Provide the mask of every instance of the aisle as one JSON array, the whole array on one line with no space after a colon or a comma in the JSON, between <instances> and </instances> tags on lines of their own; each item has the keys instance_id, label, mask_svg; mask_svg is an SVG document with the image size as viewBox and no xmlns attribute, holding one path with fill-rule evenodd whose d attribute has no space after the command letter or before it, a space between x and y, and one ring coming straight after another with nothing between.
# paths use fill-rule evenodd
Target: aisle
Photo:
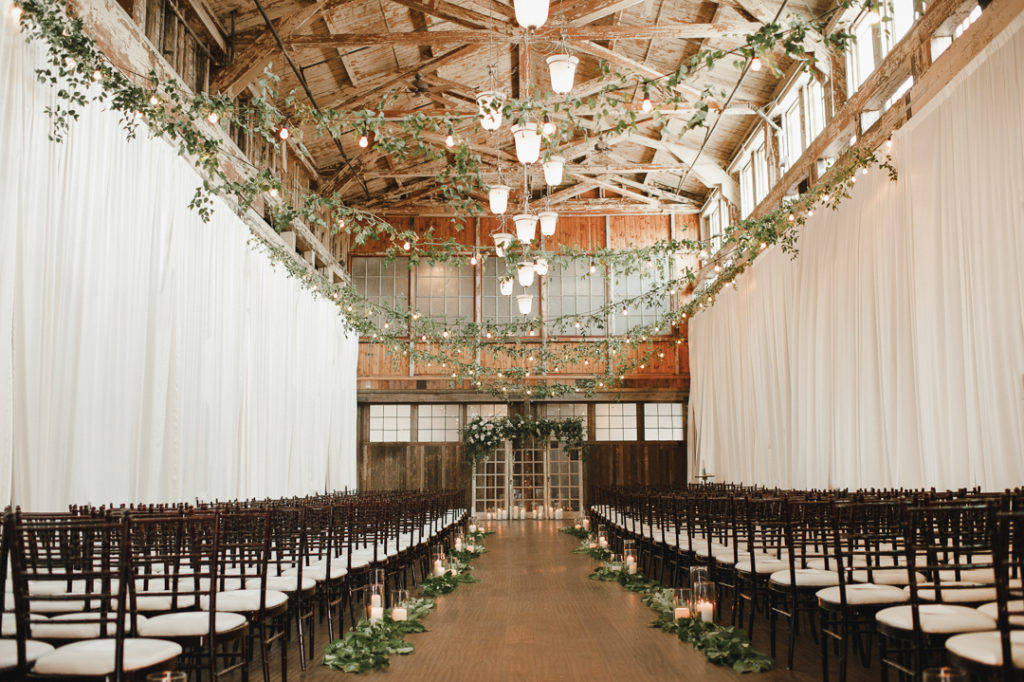
<instances>
[{"instance_id":1,"label":"aisle","mask_svg":"<svg viewBox=\"0 0 1024 682\"><path fill-rule=\"evenodd\" d=\"M800 661L801 675L783 671L743 676L708 663L706 658L672 636L648 627L654 614L638 597L616 585L588 580L591 559L570 553L578 541L556 531L564 522L494 522L495 534L485 539L489 551L473 563L480 583L461 586L452 594L439 598L436 611L425 620L429 632L409 637L418 649L410 656L392 656L390 670L357 676L330 671L314 663L303 677L294 665L288 679L326 681L347 679L469 681L574 681L585 682L653 680L807 680L819 680L817 655Z\"/></svg>"}]
</instances>

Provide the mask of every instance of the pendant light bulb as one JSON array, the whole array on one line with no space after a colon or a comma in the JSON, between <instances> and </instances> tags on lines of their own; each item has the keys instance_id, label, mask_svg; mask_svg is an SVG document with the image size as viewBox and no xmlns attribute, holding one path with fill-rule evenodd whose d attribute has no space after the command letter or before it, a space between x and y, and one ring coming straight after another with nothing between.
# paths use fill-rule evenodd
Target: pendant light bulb
<instances>
[{"instance_id":1,"label":"pendant light bulb","mask_svg":"<svg viewBox=\"0 0 1024 682\"><path fill-rule=\"evenodd\" d=\"M648 113L653 110L653 104L650 98L649 90L645 86L644 93L644 97L641 104L641 109L644 113Z\"/></svg>"},{"instance_id":2,"label":"pendant light bulb","mask_svg":"<svg viewBox=\"0 0 1024 682\"><path fill-rule=\"evenodd\" d=\"M358 144L362 148L367 148L369 143L368 136L365 132L360 136Z\"/></svg>"},{"instance_id":3,"label":"pendant light bulb","mask_svg":"<svg viewBox=\"0 0 1024 682\"><path fill-rule=\"evenodd\" d=\"M576 68L579 62L577 57L567 54L556 54L547 58L552 89L557 94L565 94L570 92L573 86Z\"/></svg>"},{"instance_id":4,"label":"pendant light bulb","mask_svg":"<svg viewBox=\"0 0 1024 682\"><path fill-rule=\"evenodd\" d=\"M547 20L549 12L549 0L513 0L515 16L517 22L522 28L535 29L541 27Z\"/></svg>"},{"instance_id":5,"label":"pendant light bulb","mask_svg":"<svg viewBox=\"0 0 1024 682\"><path fill-rule=\"evenodd\" d=\"M450 124L447 130L447 134L445 140L445 144L448 148L452 148L455 144L454 133L453 128Z\"/></svg>"},{"instance_id":6,"label":"pendant light bulb","mask_svg":"<svg viewBox=\"0 0 1024 682\"><path fill-rule=\"evenodd\" d=\"M214 111L210 113L208 117L208 121L212 124L216 125L219 121L219 117L218 113Z\"/></svg>"},{"instance_id":7,"label":"pendant light bulb","mask_svg":"<svg viewBox=\"0 0 1024 682\"><path fill-rule=\"evenodd\" d=\"M290 133L288 127L282 126L278 134L281 140L288 140Z\"/></svg>"},{"instance_id":8,"label":"pendant light bulb","mask_svg":"<svg viewBox=\"0 0 1024 682\"><path fill-rule=\"evenodd\" d=\"M763 65L761 59L755 56L750 63L750 69L756 72L761 70Z\"/></svg>"},{"instance_id":9,"label":"pendant light bulb","mask_svg":"<svg viewBox=\"0 0 1024 682\"><path fill-rule=\"evenodd\" d=\"M556 132L557 128L555 124L550 119L549 115L545 113L542 128L542 134L544 137L548 137L552 135Z\"/></svg>"}]
</instances>

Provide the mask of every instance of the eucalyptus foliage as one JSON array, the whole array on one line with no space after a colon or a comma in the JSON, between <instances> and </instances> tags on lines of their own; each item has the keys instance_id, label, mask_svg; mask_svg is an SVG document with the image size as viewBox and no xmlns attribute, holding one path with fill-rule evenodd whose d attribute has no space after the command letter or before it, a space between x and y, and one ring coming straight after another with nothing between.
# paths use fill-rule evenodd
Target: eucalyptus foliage
<instances>
[{"instance_id":1,"label":"eucalyptus foliage","mask_svg":"<svg viewBox=\"0 0 1024 682\"><path fill-rule=\"evenodd\" d=\"M393 621L391 610L387 610L381 620L372 623L364 619L340 638L325 646L323 664L330 668L353 673L360 673L388 666L391 655L406 655L414 652L414 645L404 640L405 635L427 631L422 621L436 603L429 599L411 599L406 602L408 621Z\"/></svg>"}]
</instances>

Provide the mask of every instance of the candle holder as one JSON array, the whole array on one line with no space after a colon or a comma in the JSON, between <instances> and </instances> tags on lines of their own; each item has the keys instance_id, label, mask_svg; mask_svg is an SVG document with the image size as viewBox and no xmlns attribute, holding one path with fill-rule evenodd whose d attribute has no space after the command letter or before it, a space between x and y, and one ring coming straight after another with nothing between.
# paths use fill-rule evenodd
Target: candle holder
<instances>
[{"instance_id":1,"label":"candle holder","mask_svg":"<svg viewBox=\"0 0 1024 682\"><path fill-rule=\"evenodd\" d=\"M635 575L638 571L638 556L635 548L631 548L623 552L624 568L628 574Z\"/></svg>"},{"instance_id":2,"label":"candle holder","mask_svg":"<svg viewBox=\"0 0 1024 682\"><path fill-rule=\"evenodd\" d=\"M689 568L689 584L692 589L696 583L701 582L710 581L710 576L708 567L703 565L694 565Z\"/></svg>"},{"instance_id":3,"label":"candle holder","mask_svg":"<svg viewBox=\"0 0 1024 682\"><path fill-rule=\"evenodd\" d=\"M475 533L477 531L479 524L477 517L471 516L468 521L468 533L471 534Z\"/></svg>"},{"instance_id":4,"label":"candle holder","mask_svg":"<svg viewBox=\"0 0 1024 682\"><path fill-rule=\"evenodd\" d=\"M715 584L710 581L698 581L692 587L693 599L695 606L695 611L694 615L705 622L714 622L715 606Z\"/></svg>"},{"instance_id":5,"label":"candle holder","mask_svg":"<svg viewBox=\"0 0 1024 682\"><path fill-rule=\"evenodd\" d=\"M619 571L623 570L623 556L620 554L613 554L604 562L604 566L611 571Z\"/></svg>"},{"instance_id":6,"label":"candle holder","mask_svg":"<svg viewBox=\"0 0 1024 682\"><path fill-rule=\"evenodd\" d=\"M453 556L448 556L446 562L446 571L454 576L459 574L459 563L458 559Z\"/></svg>"},{"instance_id":7,"label":"candle holder","mask_svg":"<svg viewBox=\"0 0 1024 682\"><path fill-rule=\"evenodd\" d=\"M432 555L431 574L434 577L439 577L445 575L445 552L442 545L435 545Z\"/></svg>"},{"instance_id":8,"label":"candle holder","mask_svg":"<svg viewBox=\"0 0 1024 682\"><path fill-rule=\"evenodd\" d=\"M590 529L590 518L585 515L581 513L581 522L583 529L588 530Z\"/></svg>"},{"instance_id":9,"label":"candle holder","mask_svg":"<svg viewBox=\"0 0 1024 682\"><path fill-rule=\"evenodd\" d=\"M396 622L408 621L408 612L407 603L409 596L407 590L397 589L391 592L391 598L390 603L392 620Z\"/></svg>"},{"instance_id":10,"label":"candle holder","mask_svg":"<svg viewBox=\"0 0 1024 682\"><path fill-rule=\"evenodd\" d=\"M674 620L688 619L692 617L695 607L693 600L692 590L689 588L678 588L673 591Z\"/></svg>"},{"instance_id":11,"label":"candle holder","mask_svg":"<svg viewBox=\"0 0 1024 682\"><path fill-rule=\"evenodd\" d=\"M598 547L605 549L609 548L609 540L607 531L603 526L599 526L597 533L597 541Z\"/></svg>"},{"instance_id":12,"label":"candle holder","mask_svg":"<svg viewBox=\"0 0 1024 682\"><path fill-rule=\"evenodd\" d=\"M590 549L594 549L598 547L598 539L595 533L592 532L588 534L588 546Z\"/></svg>"},{"instance_id":13,"label":"candle holder","mask_svg":"<svg viewBox=\"0 0 1024 682\"><path fill-rule=\"evenodd\" d=\"M462 551L466 550L467 542L464 534L460 532L456 534L454 542L454 547L456 551Z\"/></svg>"}]
</instances>

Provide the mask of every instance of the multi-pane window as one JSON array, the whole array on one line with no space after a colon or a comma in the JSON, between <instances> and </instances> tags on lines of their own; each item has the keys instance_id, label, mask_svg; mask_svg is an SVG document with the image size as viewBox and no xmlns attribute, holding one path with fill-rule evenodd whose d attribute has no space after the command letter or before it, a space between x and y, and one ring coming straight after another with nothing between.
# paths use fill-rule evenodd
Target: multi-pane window
<instances>
[{"instance_id":1,"label":"multi-pane window","mask_svg":"<svg viewBox=\"0 0 1024 682\"><path fill-rule=\"evenodd\" d=\"M878 24L871 21L869 17L865 14L850 28L856 39L847 54L847 77L848 94L852 95L863 83L873 71L883 56L880 40L881 35L878 29Z\"/></svg>"},{"instance_id":2,"label":"multi-pane window","mask_svg":"<svg viewBox=\"0 0 1024 682\"><path fill-rule=\"evenodd\" d=\"M791 167L799 158L804 148L802 115L801 108L801 100L799 96L794 96L782 116L782 134L783 164L785 168Z\"/></svg>"},{"instance_id":3,"label":"multi-pane window","mask_svg":"<svg viewBox=\"0 0 1024 682\"><path fill-rule=\"evenodd\" d=\"M745 164L740 168L739 179L741 199L741 216L745 218L751 213L756 206L756 202L754 196L754 174L752 160L748 159Z\"/></svg>"},{"instance_id":4,"label":"multi-pane window","mask_svg":"<svg viewBox=\"0 0 1024 682\"><path fill-rule=\"evenodd\" d=\"M683 415L681 403L644 403L644 439L651 441L676 441L683 440Z\"/></svg>"},{"instance_id":5,"label":"multi-pane window","mask_svg":"<svg viewBox=\"0 0 1024 682\"><path fill-rule=\"evenodd\" d=\"M574 315L586 315L600 310L605 304L605 277L600 267L591 275L587 262L573 261L564 267L552 265L547 276L547 317L551 319ZM602 324L588 320L582 321L579 329L572 325L565 330L551 330L556 333L573 336L580 335L602 335Z\"/></svg>"},{"instance_id":6,"label":"multi-pane window","mask_svg":"<svg viewBox=\"0 0 1024 682\"><path fill-rule=\"evenodd\" d=\"M587 415L587 405L582 403L543 403L540 407L542 417L549 419L581 418L585 432L588 420Z\"/></svg>"},{"instance_id":7,"label":"multi-pane window","mask_svg":"<svg viewBox=\"0 0 1024 682\"><path fill-rule=\"evenodd\" d=\"M906 94L913 85L914 80L912 75L907 77L887 100L884 104L883 109L889 109L892 105Z\"/></svg>"},{"instance_id":8,"label":"multi-pane window","mask_svg":"<svg viewBox=\"0 0 1024 682\"><path fill-rule=\"evenodd\" d=\"M613 333L624 334L636 327L657 322L668 310L668 295L664 288L668 272L667 262L659 259L647 263L640 271L627 274L618 273L614 276L612 294L614 306L612 315ZM659 291L650 297L643 296L651 291Z\"/></svg>"},{"instance_id":9,"label":"multi-pane window","mask_svg":"<svg viewBox=\"0 0 1024 682\"><path fill-rule=\"evenodd\" d=\"M352 281L358 292L371 304L402 309L406 308L409 295L408 263L406 259L398 259L389 265L384 257L365 257L353 256L351 260ZM382 325L385 317L377 315L377 325Z\"/></svg>"},{"instance_id":10,"label":"multi-pane window","mask_svg":"<svg viewBox=\"0 0 1024 682\"><path fill-rule=\"evenodd\" d=\"M370 442L409 442L411 434L411 405L402 405L386 404L386 405L370 405Z\"/></svg>"},{"instance_id":11,"label":"multi-pane window","mask_svg":"<svg viewBox=\"0 0 1024 682\"><path fill-rule=\"evenodd\" d=\"M475 417L481 417L488 419L499 417L504 417L508 416L508 406L505 404L472 404L467 406L467 419L471 419Z\"/></svg>"},{"instance_id":12,"label":"multi-pane window","mask_svg":"<svg viewBox=\"0 0 1024 682\"><path fill-rule=\"evenodd\" d=\"M419 312L427 317L450 324L462 319L472 320L474 313L474 270L472 266L438 263L433 265L423 264L416 268L416 306Z\"/></svg>"},{"instance_id":13,"label":"multi-pane window","mask_svg":"<svg viewBox=\"0 0 1024 682\"><path fill-rule=\"evenodd\" d=\"M483 266L482 305L483 321L498 324L505 324L538 317L540 308L538 298L538 279L536 275L530 287L525 288L520 285L514 271L512 275L514 280L513 294L506 296L500 292L500 282L507 277L506 260L497 258L488 258ZM530 315L523 315L519 312L517 296L523 294L533 296Z\"/></svg>"},{"instance_id":14,"label":"multi-pane window","mask_svg":"<svg viewBox=\"0 0 1024 682\"><path fill-rule=\"evenodd\" d=\"M808 145L821 133L825 126L825 97L823 84L814 78L804 87L803 94L806 134L806 141Z\"/></svg>"},{"instance_id":15,"label":"multi-pane window","mask_svg":"<svg viewBox=\"0 0 1024 682\"><path fill-rule=\"evenodd\" d=\"M446 404L432 405L424 404L417 407L418 416L417 423L418 429L417 442L455 442L459 440L459 415L460 407L456 404Z\"/></svg>"},{"instance_id":16,"label":"multi-pane window","mask_svg":"<svg viewBox=\"0 0 1024 682\"><path fill-rule=\"evenodd\" d=\"M752 163L754 170L754 186L755 200L758 204L767 196L769 189L769 172L764 139L763 132L758 134L757 141L753 147L751 154Z\"/></svg>"},{"instance_id":17,"label":"multi-pane window","mask_svg":"<svg viewBox=\"0 0 1024 682\"><path fill-rule=\"evenodd\" d=\"M597 403L595 407L595 441L626 441L637 440L636 403Z\"/></svg>"}]
</instances>

